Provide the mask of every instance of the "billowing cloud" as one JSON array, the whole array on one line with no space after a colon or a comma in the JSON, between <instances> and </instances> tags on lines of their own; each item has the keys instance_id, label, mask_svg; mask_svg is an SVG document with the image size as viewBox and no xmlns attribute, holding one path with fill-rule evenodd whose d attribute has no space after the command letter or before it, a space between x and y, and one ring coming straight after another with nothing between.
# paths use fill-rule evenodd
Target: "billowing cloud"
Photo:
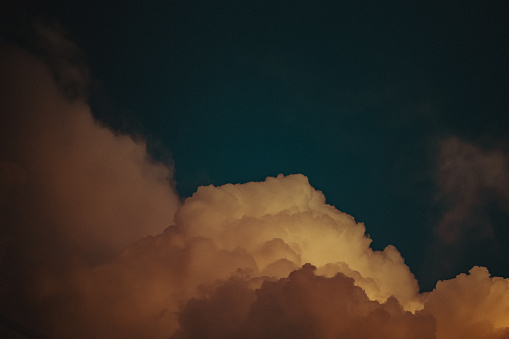
<instances>
[{"instance_id":1,"label":"billowing cloud","mask_svg":"<svg viewBox=\"0 0 509 339\"><path fill-rule=\"evenodd\" d=\"M116 252L144 235L160 233L171 221L179 202L171 186L172 169L153 162L147 154L143 143L134 141L130 136L116 134L93 120L88 106L79 102L70 102L59 93L45 70L32 58L17 51L7 50L4 58L13 58L6 61L2 76L2 140L2 186L13 188L24 197L2 196L3 200L23 199L20 203L32 205L23 207L41 228L51 227L56 232L67 233L77 250L81 250L95 256L110 251ZM90 241L99 242L90 249ZM12 69L14 63L17 67Z\"/></svg>"},{"instance_id":2,"label":"billowing cloud","mask_svg":"<svg viewBox=\"0 0 509 339\"><path fill-rule=\"evenodd\" d=\"M472 333L479 338L507 338L509 331L508 279L490 277L487 269L478 267L454 279L440 282L432 293L420 293L416 279L395 247L389 246L382 251L373 251L364 225L327 203L323 194L312 187L304 174L268 177L265 181L202 187L181 205L172 187L172 168L151 160L142 141L114 132L95 121L83 98L66 94L53 70L34 56L4 44L0 56L0 158L0 321L55 338L169 338L226 338L337 337L364 338L462 338ZM49 36L58 40L63 37L50 32Z\"/></svg>"},{"instance_id":3,"label":"billowing cloud","mask_svg":"<svg viewBox=\"0 0 509 339\"><path fill-rule=\"evenodd\" d=\"M468 274L460 274L454 279L438 282L436 288L429 294L424 308L425 313L432 314L437 322L437 337L450 339L463 338L491 338L496 339L509 338L509 280L497 277L492 278L485 267L473 267Z\"/></svg>"},{"instance_id":4,"label":"billowing cloud","mask_svg":"<svg viewBox=\"0 0 509 339\"><path fill-rule=\"evenodd\" d=\"M419 299L417 281L404 263L400 253L390 245L383 251L373 251L370 247L371 240L365 234L365 226L361 223L356 223L352 217L325 203L325 197L321 192L314 189L304 175L280 176L276 178L268 178L265 182L234 185L200 187L196 193L177 212L175 220L177 225L193 236L204 236L212 238L220 249L231 250L241 247L254 257L261 274L271 274L278 278L286 276L292 269L300 267L303 263L313 263L321 274L333 277L338 271L358 278L357 283L366 290L369 297L383 302L392 295L396 296L407 309L414 310L422 306Z\"/></svg>"},{"instance_id":5,"label":"billowing cloud","mask_svg":"<svg viewBox=\"0 0 509 339\"><path fill-rule=\"evenodd\" d=\"M419 313L415 314L404 310L395 298L391 297L383 303L370 300L363 289L354 285L354 280L340 273L330 278L315 275L313 266L306 264L300 269L292 272L289 276L278 281L265 281L256 292L246 286L247 282L234 278L217 287L211 294L201 299L191 299L183 309L180 315L180 328L174 338L317 338L435 338L435 323L433 317Z\"/></svg>"},{"instance_id":6,"label":"billowing cloud","mask_svg":"<svg viewBox=\"0 0 509 339\"><path fill-rule=\"evenodd\" d=\"M45 64L35 57L9 45L2 44L0 68L0 220L2 228L0 239L0 259L3 305L9 305L21 312L31 308L23 303L23 299L30 299L45 287L39 283L39 277L50 275L58 281L74 260L95 263L107 261L116 255L126 246L147 235L161 233L171 222L180 202L172 187L172 168L152 161L146 152L145 145L129 136L117 134L95 121L88 106L80 100L72 100L60 90Z\"/></svg>"}]
</instances>

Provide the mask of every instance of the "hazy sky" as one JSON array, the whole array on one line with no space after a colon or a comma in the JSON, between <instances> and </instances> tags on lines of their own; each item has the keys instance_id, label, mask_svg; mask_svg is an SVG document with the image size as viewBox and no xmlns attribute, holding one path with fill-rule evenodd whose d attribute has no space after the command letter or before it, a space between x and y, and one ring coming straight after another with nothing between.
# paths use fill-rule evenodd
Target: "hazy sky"
<instances>
[{"instance_id":1,"label":"hazy sky","mask_svg":"<svg viewBox=\"0 0 509 339\"><path fill-rule=\"evenodd\" d=\"M171 294L181 293L183 300L171 299L170 313L179 310L182 318L169 320L177 338L201 337L192 328L205 328L219 337L235 336L248 328L254 338L268 334L259 328L253 333L252 323L262 323L268 306L262 299L278 293L278 281L272 287L264 285L255 296L245 281L228 281L241 296L237 309L247 308L253 302L250 315L224 333L207 325L186 323L186 315L204 312L227 297L219 285L210 288L210 298L184 304L182 302L196 295L190 290L206 281L230 278L230 268L253 268L254 276L272 275L314 287L318 283L327 291L336 284L353 291L353 278L366 294L360 297L376 301L376 307L399 317L399 305L407 311L424 308L424 316L402 314L393 326L410 329L422 328L422 338L432 337L435 325L443 339L451 333L442 323L456 321L439 314L453 286L470 286L465 276L443 283L441 290L428 298L418 293L434 289L438 280L451 279L475 266L487 267L492 276L509 277L509 6L504 1L8 1L2 7L2 249L14 262L1 266L11 277L7 285L24 277L21 266L46 282L33 295L53 295L48 291L79 291L84 312L77 315L77 329L96 322L92 305L100 296L110 295L108 288L98 288L130 262L138 262L134 253L150 253L140 263L152 257L157 263L143 288L169 299ZM323 328L331 328L325 319L301 330L325 336L346 332L340 323L326 335ZM213 253L211 263L226 267L221 273L208 272L204 263L193 264L200 253ZM55 319L74 307L64 296L50 302L62 306L55 312ZM47 331L38 325L38 307L13 319L35 319L29 327ZM139 312L148 319L161 307L156 297ZM157 237L135 246L117 259L121 249L148 234ZM188 260L200 274L188 276L176 257ZM319 250L339 248L344 266ZM41 268L28 258L39 254L50 268ZM473 270L469 276L490 279L482 267ZM19 250L9 246L9 238L27 241ZM146 273L141 267L125 275L135 280ZM202 189L190 199L200 186L264 182ZM119 290L130 294L135 288L121 281ZM171 270L161 274L160 263L169 259ZM122 323L126 318L136 324L133 313L110 321ZM501 320L491 322L495 329L509 327ZM292 292L278 299L284 306L293 296ZM167 334L168 327L156 327L155 335ZM168 292L162 289L160 281L171 281ZM139 306L138 294L126 303ZM330 231L330 222L346 231ZM284 225L293 225L295 234L288 234ZM59 331L58 336L70 335L72 328ZM106 335L100 326L91 335ZM55 253L47 250L43 243L59 249ZM76 268L75 257L88 268ZM63 253L73 260L54 259ZM328 313L344 306L329 305ZM395 295L395 306L385 301ZM45 227L37 228L32 221L37 220ZM307 262L317 267L315 276ZM374 268L379 263L385 268L379 272ZM172 274L184 277L177 283ZM60 264L70 268L52 270Z\"/></svg>"}]
</instances>

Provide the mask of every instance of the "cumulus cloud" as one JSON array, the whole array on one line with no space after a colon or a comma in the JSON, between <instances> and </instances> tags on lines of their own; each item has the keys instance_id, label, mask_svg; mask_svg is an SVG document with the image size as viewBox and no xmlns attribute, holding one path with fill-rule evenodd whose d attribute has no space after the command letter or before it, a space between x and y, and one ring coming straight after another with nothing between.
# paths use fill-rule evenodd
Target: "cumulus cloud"
<instances>
[{"instance_id":1,"label":"cumulus cloud","mask_svg":"<svg viewBox=\"0 0 509 339\"><path fill-rule=\"evenodd\" d=\"M0 66L0 223L0 306L1 334L18 328L56 338L169 338L279 338L283 337L352 338L462 338L472 333L481 338L506 338L509 333L508 279L490 277L486 269L477 267L453 280L440 282L432 293L420 293L416 279L395 247L389 246L382 251L373 251L364 225L327 203L323 194L312 187L304 175L268 177L265 181L202 187L181 205L172 187L172 168L151 160L144 143L114 132L95 121L86 102L65 92L48 62L3 43ZM48 33L52 38L61 39L60 34ZM55 43L51 46L69 46L64 43Z\"/></svg>"},{"instance_id":2,"label":"cumulus cloud","mask_svg":"<svg viewBox=\"0 0 509 339\"><path fill-rule=\"evenodd\" d=\"M80 243L78 249L94 255L105 250L117 252L126 245L147 234L159 234L171 221L179 202L171 186L172 169L152 161L146 152L144 144L133 140L130 136L117 134L95 122L88 106L81 102L70 101L61 95L43 67L35 59L11 49L4 51L6 60L2 78L2 145L2 187L17 187L25 195L22 202L32 206L22 206L43 229L46 223L57 232L68 232L74 243ZM87 245L92 240L100 243L91 248ZM15 200L4 193L3 200Z\"/></svg>"},{"instance_id":3,"label":"cumulus cloud","mask_svg":"<svg viewBox=\"0 0 509 339\"><path fill-rule=\"evenodd\" d=\"M497 277L492 278L485 267L474 267L466 274L460 274L454 279L438 282L436 288L429 295L424 309L426 313L433 315L437 322L437 337L450 339L461 338L509 338L509 280Z\"/></svg>"},{"instance_id":4,"label":"cumulus cloud","mask_svg":"<svg viewBox=\"0 0 509 339\"><path fill-rule=\"evenodd\" d=\"M247 282L236 279L232 279L217 287L211 294L199 299L191 299L183 309L180 315L180 328L173 338L286 338L435 338L435 325L433 317L419 313L415 314L404 310L395 298L391 297L383 303L370 300L362 288L355 286L354 280L340 273L330 278L314 275L315 267L307 264L300 269L292 272L289 276L278 281L265 281L256 292L245 286Z\"/></svg>"},{"instance_id":5,"label":"cumulus cloud","mask_svg":"<svg viewBox=\"0 0 509 339\"><path fill-rule=\"evenodd\" d=\"M334 277L339 273L350 276L349 284L361 286L357 289L379 305L394 297L400 310L413 311L422 307L422 296L418 294L417 282L395 248L390 246L384 251L373 251L369 246L371 240L364 235L365 228L350 216L326 204L322 193L312 188L305 176L301 175L281 176L261 182L233 185L201 187L192 197L186 200L175 216L175 225L169 227L160 235L146 238L127 248L111 262L93 267L77 265L58 281L49 274L41 275L36 295L49 304L58 302L41 322L45 332L57 337L75 336L92 337L110 336L137 337L148 332L155 337L170 335L179 328L178 316L180 308L209 285L233 276L244 275L252 281L270 281L285 278L304 263L314 262L320 265L318 270L323 277Z\"/></svg>"},{"instance_id":6,"label":"cumulus cloud","mask_svg":"<svg viewBox=\"0 0 509 339\"><path fill-rule=\"evenodd\" d=\"M80 100L72 100L54 81L61 79L51 75L46 64L39 59L2 42L0 69L0 204L2 232L0 238L0 262L3 305L13 307L1 313L13 314L15 308L25 313L23 299L30 299L51 283L40 284L40 277L51 276L58 281L61 274L76 261L95 263L107 261L116 255L126 246L147 235L160 233L172 222L179 200L172 187L172 168L152 161L146 152L144 144L128 136L115 133L94 120L87 104Z\"/></svg>"},{"instance_id":7,"label":"cumulus cloud","mask_svg":"<svg viewBox=\"0 0 509 339\"><path fill-rule=\"evenodd\" d=\"M154 337L195 338L202 337L219 338L250 337L255 338L288 337L317 337L330 338L338 336L388 338L455 338L475 329L481 338L504 338L508 329L506 322L509 302L505 296L509 280L489 277L486 269L475 268L467 278L462 275L453 280L440 282L434 291L424 294L418 293L411 299L395 289L413 284L400 275L398 284L388 284L396 278L390 275L407 266L401 261L394 269L390 255L364 248L366 260L375 263L360 271L351 269L365 260L346 256L320 243L321 249L315 249L318 261L329 261L321 258L334 258L320 269L308 264L296 268L298 262L307 260L305 248L309 245L304 235L293 242L281 237L282 231L277 229L281 213L299 215L307 222L305 215L322 208L331 213L343 214L321 200L319 191L313 190L303 175L270 177L263 182L215 187L203 187L180 208L175 219L176 223L157 236L147 237L128 247L117 257L108 263L95 266L77 265L58 281L48 274L39 281L38 298L46 302L47 310L39 328L53 337ZM340 234L354 232L362 224L356 224L350 216L344 215L351 222L334 224L322 223L318 217L305 226L319 234L329 229L343 229ZM353 251L351 243L369 238L359 231L357 237L335 238L336 248L346 247ZM232 191L239 189L230 202L243 201L244 212L233 216L240 207L234 203L229 210L224 193ZM410 311L404 304L414 306L409 300L420 301L421 310ZM295 196L293 202L286 201L277 207L277 194L283 197ZM387 298L382 298L379 293L385 289L392 291ZM262 220L253 223L253 217L261 210ZM372 272L374 264L379 266L379 272ZM216 203L225 202L219 211ZM193 219L205 225L193 225ZM288 195L300 190L299 196ZM291 223L281 223L287 227L293 227ZM249 235L241 233L242 226ZM263 191L275 188L271 193Z\"/></svg>"},{"instance_id":8,"label":"cumulus cloud","mask_svg":"<svg viewBox=\"0 0 509 339\"><path fill-rule=\"evenodd\" d=\"M400 254L393 246L389 246L383 251L373 251L370 247L371 239L365 235L365 226L361 223L356 223L353 217L327 204L324 195L312 187L304 175L285 176L281 175L275 178L268 178L265 182L234 185L200 187L196 193L186 201L175 217L176 224L192 236L204 236L212 238L221 249L232 250L240 246L253 256L261 273L268 269L277 278L285 277L292 269L309 262L316 266L321 274L332 276L339 272L358 277L357 283L366 290L369 297L383 302L392 295L396 295L407 309L414 310L422 306L418 294L418 285L413 275L405 264ZM281 271L276 272L276 267L281 267Z\"/></svg>"}]
</instances>

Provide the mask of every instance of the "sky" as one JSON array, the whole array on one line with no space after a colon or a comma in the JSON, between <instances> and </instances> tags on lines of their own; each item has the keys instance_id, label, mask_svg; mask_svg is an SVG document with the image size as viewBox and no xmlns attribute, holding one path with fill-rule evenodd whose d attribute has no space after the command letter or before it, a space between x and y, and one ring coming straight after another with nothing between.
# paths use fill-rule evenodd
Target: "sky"
<instances>
[{"instance_id":1,"label":"sky","mask_svg":"<svg viewBox=\"0 0 509 339\"><path fill-rule=\"evenodd\" d=\"M55 337L168 336L175 338L298 337L463 338L467 332L477 338L508 338L509 254L509 65L505 58L509 45L509 6L503 1L353 1L213 1L73 1L2 1L0 97L1 138L0 197L2 231L0 263L3 331Z\"/></svg>"}]
</instances>

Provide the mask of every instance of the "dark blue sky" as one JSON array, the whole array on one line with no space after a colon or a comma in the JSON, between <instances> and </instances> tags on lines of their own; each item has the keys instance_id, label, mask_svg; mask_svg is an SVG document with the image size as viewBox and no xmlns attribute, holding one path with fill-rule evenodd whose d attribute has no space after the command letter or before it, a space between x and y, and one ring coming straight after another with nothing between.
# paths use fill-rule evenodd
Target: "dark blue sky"
<instances>
[{"instance_id":1,"label":"dark blue sky","mask_svg":"<svg viewBox=\"0 0 509 339\"><path fill-rule=\"evenodd\" d=\"M156 158L174 161L177 188L182 197L188 197L201 185L256 181L279 174L304 173L315 188L323 191L329 203L365 223L376 250L392 244L397 247L425 289L432 288L436 279L450 278L474 265L486 265L493 274L508 276L508 214L497 207L494 213L501 245L496 251L488 249L491 245L472 243L472 249L452 249L461 254L446 270L434 270L435 261L447 253L447 246L436 249L434 229L444 208L437 200L437 159L441 140L453 136L484 149L496 146L507 149L509 101L509 17L508 5L500 1L178 1L88 1L68 3L52 2L40 6L45 14L56 18L83 51L92 75L91 105L96 116L116 128L145 135Z\"/></svg>"}]
</instances>

